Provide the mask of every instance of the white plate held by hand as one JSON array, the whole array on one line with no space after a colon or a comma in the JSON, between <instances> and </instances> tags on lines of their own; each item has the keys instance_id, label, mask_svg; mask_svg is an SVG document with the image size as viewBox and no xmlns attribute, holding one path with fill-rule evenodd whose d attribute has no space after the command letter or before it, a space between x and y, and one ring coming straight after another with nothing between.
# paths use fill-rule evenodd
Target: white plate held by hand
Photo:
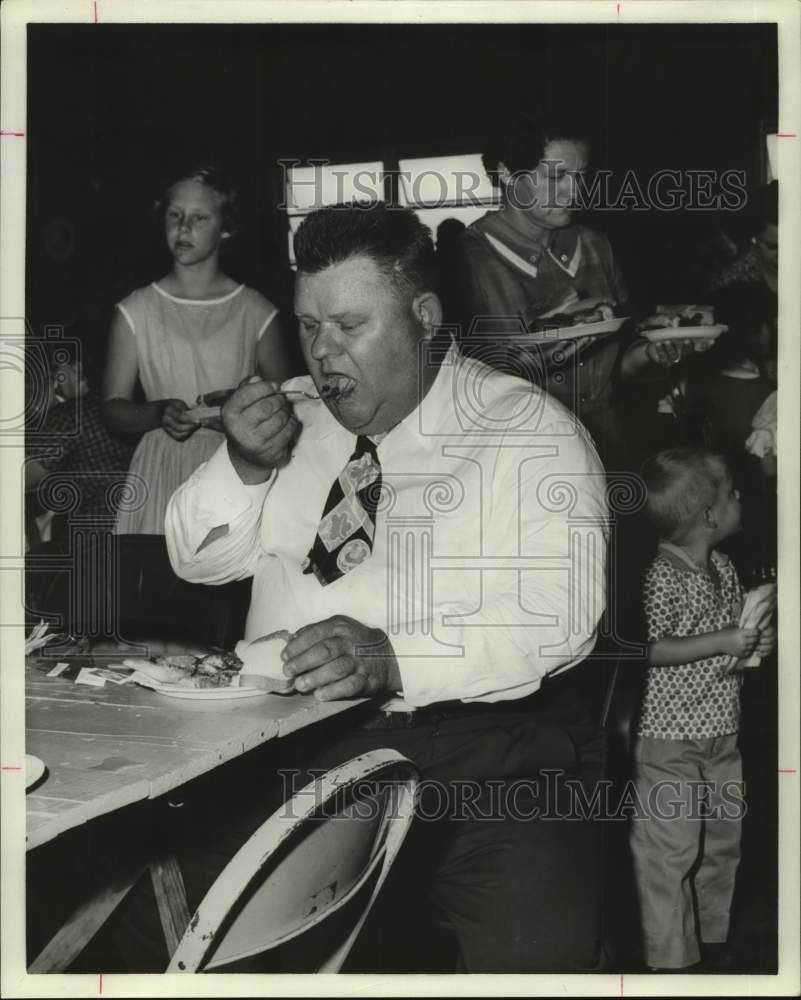
<instances>
[{"instance_id":1,"label":"white plate held by hand","mask_svg":"<svg viewBox=\"0 0 801 1000\"><path fill-rule=\"evenodd\" d=\"M671 327L643 330L638 334L652 343L687 340L700 341L706 340L715 341L724 332L729 329L726 325L719 324L708 326L684 327Z\"/></svg>"},{"instance_id":2,"label":"white plate held by hand","mask_svg":"<svg viewBox=\"0 0 801 1000\"><path fill-rule=\"evenodd\" d=\"M525 337L514 337L515 341L529 343L548 343L553 341L577 339L587 337L596 337L603 336L618 332L627 321L628 317L616 317L611 319L593 323L579 324L569 327L545 330L535 330Z\"/></svg>"}]
</instances>

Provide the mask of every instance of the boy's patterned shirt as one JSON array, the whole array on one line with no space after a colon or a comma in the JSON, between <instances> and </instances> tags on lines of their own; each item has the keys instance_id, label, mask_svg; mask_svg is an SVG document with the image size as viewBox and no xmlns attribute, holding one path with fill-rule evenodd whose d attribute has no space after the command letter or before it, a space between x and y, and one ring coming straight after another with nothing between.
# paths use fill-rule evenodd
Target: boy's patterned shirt
<instances>
[{"instance_id":1,"label":"boy's patterned shirt","mask_svg":"<svg viewBox=\"0 0 801 1000\"><path fill-rule=\"evenodd\" d=\"M726 673L727 654L721 654L685 664L649 668L638 730L639 736L667 739L702 739L736 733L739 725L741 673ZM742 603L742 588L733 564L725 555L713 551L711 555L712 571L685 565L664 546L645 573L644 600L649 643L668 637L695 636L737 624Z\"/></svg>"}]
</instances>

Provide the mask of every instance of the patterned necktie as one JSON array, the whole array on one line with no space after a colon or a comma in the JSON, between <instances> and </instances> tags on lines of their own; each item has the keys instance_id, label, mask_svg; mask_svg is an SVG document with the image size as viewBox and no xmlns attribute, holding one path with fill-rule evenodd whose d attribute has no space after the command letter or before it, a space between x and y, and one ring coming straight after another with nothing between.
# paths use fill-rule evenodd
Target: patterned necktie
<instances>
[{"instance_id":1,"label":"patterned necktie","mask_svg":"<svg viewBox=\"0 0 801 1000\"><path fill-rule=\"evenodd\" d=\"M331 487L314 543L303 564L304 575L313 572L322 586L335 581L368 558L372 552L375 529L377 504L381 489L381 468L375 444L366 436L357 436L355 452Z\"/></svg>"}]
</instances>

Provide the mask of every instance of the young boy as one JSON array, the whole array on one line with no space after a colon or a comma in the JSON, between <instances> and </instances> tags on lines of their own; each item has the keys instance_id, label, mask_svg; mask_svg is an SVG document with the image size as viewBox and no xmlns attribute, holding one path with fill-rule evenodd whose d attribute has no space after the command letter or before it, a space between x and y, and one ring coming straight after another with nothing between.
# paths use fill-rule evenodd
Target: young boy
<instances>
[{"instance_id":1,"label":"young boy","mask_svg":"<svg viewBox=\"0 0 801 1000\"><path fill-rule=\"evenodd\" d=\"M660 535L659 551L646 572L644 598L649 643L646 687L634 750L634 773L637 792L645 814L632 823L631 845L640 903L646 965L653 970L678 970L697 964L701 958L699 943L711 946L709 957L726 943L736 871L739 863L742 805L741 760L737 745L741 674L728 666L730 656L768 655L775 645L775 627L760 630L737 627L743 592L733 564L714 547L740 529L740 500L723 458L704 450L674 449L659 453L644 465L643 476L648 493L647 510ZM698 927L694 913L693 894L697 905Z\"/></svg>"}]
</instances>

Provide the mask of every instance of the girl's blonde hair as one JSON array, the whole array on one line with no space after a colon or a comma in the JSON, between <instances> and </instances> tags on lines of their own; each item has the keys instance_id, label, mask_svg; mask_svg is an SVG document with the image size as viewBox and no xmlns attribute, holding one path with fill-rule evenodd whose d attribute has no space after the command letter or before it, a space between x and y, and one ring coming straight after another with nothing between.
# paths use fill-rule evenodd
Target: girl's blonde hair
<instances>
[{"instance_id":1,"label":"girl's blonde hair","mask_svg":"<svg viewBox=\"0 0 801 1000\"><path fill-rule=\"evenodd\" d=\"M223 169L213 164L199 164L179 173L165 187L162 195L155 204L157 214L162 222L172 189L180 182L188 180L198 181L221 197L221 208L225 230L230 235L234 235L238 228L239 220L239 201L237 191L231 184Z\"/></svg>"}]
</instances>

